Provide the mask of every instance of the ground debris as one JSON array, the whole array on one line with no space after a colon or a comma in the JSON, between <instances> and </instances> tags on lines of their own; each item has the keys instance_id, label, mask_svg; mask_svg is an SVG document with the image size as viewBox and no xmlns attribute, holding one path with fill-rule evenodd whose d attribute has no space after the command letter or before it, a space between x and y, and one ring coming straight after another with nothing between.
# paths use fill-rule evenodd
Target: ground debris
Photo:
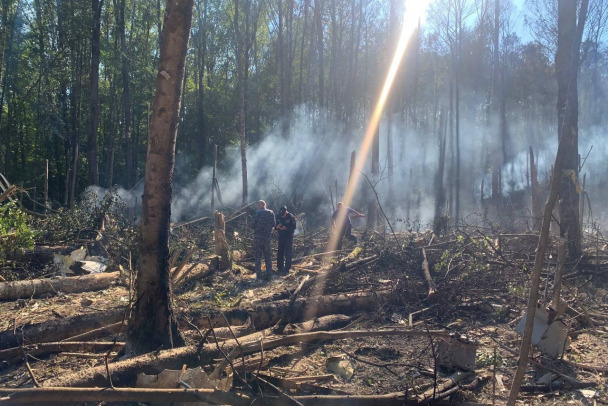
<instances>
[{"instance_id":1,"label":"ground debris","mask_svg":"<svg viewBox=\"0 0 608 406\"><path fill-rule=\"evenodd\" d=\"M347 400L368 404L434 403L443 400L502 404L507 397L516 363L520 340L514 327L521 320L537 234L505 234L472 227L456 230L451 234L436 237L431 231L395 233L392 238L361 238L361 246L346 245L345 251L326 253L327 229L296 235L294 265L287 276L274 275L270 281L258 281L253 270L253 257L246 232L227 219L226 240L233 253L233 270L220 271L211 258L214 252L202 250L202 239L210 233L210 224L195 222L174 228L174 269L176 280L175 310L189 346L108 364L113 384L121 387L112 399L98 397L98 401L159 400L171 392L147 392L130 387L140 371L155 369L199 368L207 375L215 370L221 379L234 378L224 404L245 404L262 393L270 404L346 404ZM132 301L131 280L132 263L126 261L109 258L109 268L120 262L123 270L120 284L97 292L50 292L50 296L26 295L0 303L0 311L7 316L0 321L0 387L22 387L31 383L25 359L42 385L108 385L104 354L122 346L126 329L125 311ZM548 361L536 350L527 375L529 396L538 396L534 404L553 404L569 393L585 390L599 403L608 403L605 387L608 354L606 314L608 258L596 240L587 242L589 257L578 264L579 271L564 275L562 298L571 310L559 319L569 329L570 344L560 359ZM558 246L556 239L551 240L541 295L544 305L549 303ZM464 335L473 349L460 359L449 354ZM63 345L56 341L83 334L92 346ZM63 352L89 354L81 358L59 355ZM83 329L76 326L90 319L99 321ZM182 389L183 401L190 399L191 389ZM25 392L16 392L13 401L26 399ZM550 383L536 380L550 371ZM42 392L32 391L29 399L38 399ZM584 325L588 317L594 325Z\"/></svg>"}]
</instances>

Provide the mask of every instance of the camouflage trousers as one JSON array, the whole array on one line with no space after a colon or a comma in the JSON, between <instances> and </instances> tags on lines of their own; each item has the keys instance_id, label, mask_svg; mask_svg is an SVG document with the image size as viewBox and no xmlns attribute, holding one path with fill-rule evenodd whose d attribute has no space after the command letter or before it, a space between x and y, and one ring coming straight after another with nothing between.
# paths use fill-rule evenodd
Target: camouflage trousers
<instances>
[{"instance_id":1,"label":"camouflage trousers","mask_svg":"<svg viewBox=\"0 0 608 406\"><path fill-rule=\"evenodd\" d=\"M271 238L264 238L254 237L255 261L255 272L258 277L266 277L270 275L272 270L271 245ZM262 271L261 265L262 263L262 259L264 259L266 270Z\"/></svg>"}]
</instances>

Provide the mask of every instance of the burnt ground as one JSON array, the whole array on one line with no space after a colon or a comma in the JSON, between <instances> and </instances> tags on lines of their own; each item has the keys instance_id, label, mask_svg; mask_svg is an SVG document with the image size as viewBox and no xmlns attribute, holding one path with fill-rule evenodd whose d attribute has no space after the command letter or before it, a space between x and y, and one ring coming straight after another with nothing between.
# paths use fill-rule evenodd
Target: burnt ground
<instances>
[{"instance_id":1,"label":"burnt ground","mask_svg":"<svg viewBox=\"0 0 608 406\"><path fill-rule=\"evenodd\" d=\"M439 237L428 231L362 235L359 245L362 249L357 258L372 258L368 262L350 269L346 267L331 273L323 291L324 296L340 293L393 291L390 297L380 295L367 309L350 308L347 330L415 329L422 332L439 330L461 335L478 344L475 371L447 399L488 404L505 404L516 367L520 338L514 328L524 312L538 236L532 233L506 234L480 227L467 227ZM258 354L248 357L258 364L248 375L252 381L257 373L278 378L317 376L294 389L284 388L291 395L318 394L363 394L376 395L401 392L414 396L433 389L435 383L453 374L455 369L440 366L435 363L439 340L427 333L414 337L381 336L317 342L281 347L266 352L260 364ZM587 235L585 242L585 257L577 263L566 266L562 296L570 307L562 318L569 331L570 343L562 358L550 359L534 349L519 399L520 404L549 405L569 404L578 405L608 404L608 387L605 374L608 369L608 255L603 237ZM288 276L275 276L268 282L256 280L247 236L229 233L230 248L246 250L231 271L215 272L191 280L176 290L174 307L185 338L191 344L197 344L201 335L185 321L211 310L250 309L298 286L301 280L345 256L355 247L346 243L341 255L313 256L324 251L327 243L327 230L299 233L295 239L295 264ZM124 277L113 286L103 291L67 294L0 302L0 333L13 330L18 335L21 326L126 307L129 302L128 278ZM103 358L59 353L27 358L38 382L104 363ZM31 387L33 382L23 360L2 363L0 367L0 387ZM213 253L200 247L209 246L208 232L203 225L188 229L184 226L172 237L197 244L198 248L189 263L203 262ZM540 296L544 305L550 300L557 257L555 241L551 238L541 282ZM430 295L422 272L423 247L437 292ZM101 341L124 340L124 334L99 337ZM550 386L540 384L538 379L552 372ZM341 359L339 371L329 365L336 359ZM578 389L568 377L588 385ZM32 278L50 271L43 267ZM299 296L306 297L311 291L303 291ZM214 365L202 365L210 372Z\"/></svg>"}]
</instances>

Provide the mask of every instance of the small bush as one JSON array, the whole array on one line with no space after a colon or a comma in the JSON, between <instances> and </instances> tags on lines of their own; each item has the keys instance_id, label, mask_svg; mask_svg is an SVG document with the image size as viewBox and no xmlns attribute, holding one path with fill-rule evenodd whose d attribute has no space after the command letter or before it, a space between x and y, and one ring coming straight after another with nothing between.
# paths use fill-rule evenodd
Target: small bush
<instances>
[{"instance_id":1,"label":"small bush","mask_svg":"<svg viewBox=\"0 0 608 406\"><path fill-rule=\"evenodd\" d=\"M30 228L29 223L30 219L28 215L21 210L13 201L0 207L0 265L5 265L12 256L23 252L28 249L32 249L34 245L36 233Z\"/></svg>"}]
</instances>

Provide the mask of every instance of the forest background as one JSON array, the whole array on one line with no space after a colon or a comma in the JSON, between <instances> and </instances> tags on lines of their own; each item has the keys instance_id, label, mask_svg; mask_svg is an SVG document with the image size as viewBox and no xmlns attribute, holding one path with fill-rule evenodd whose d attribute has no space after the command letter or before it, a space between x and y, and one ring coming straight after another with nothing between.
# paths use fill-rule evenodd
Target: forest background
<instances>
[{"instance_id":1,"label":"forest background","mask_svg":"<svg viewBox=\"0 0 608 406\"><path fill-rule=\"evenodd\" d=\"M332 205L347 185L352 150L357 152L395 50L408 0L198 0L195 4L177 138L171 219L178 221L204 216L211 206L211 187L216 144L219 182L224 204L238 206L263 197L275 209L286 203L293 212L305 212L311 224L327 223ZM507 0L436 0L410 42L379 126L373 154L380 158L363 169L393 221L411 219L426 223L439 213L466 221L472 213L500 216L529 208L531 146L541 182L548 180L557 147L557 88L554 61L557 43L557 1L529 0L517 5ZM14 184L23 185L36 201L44 202L45 173L48 161L48 203L52 208L71 204L90 186L116 190L136 214L141 202L151 103L154 97L164 5L160 0L1 0L0 21L0 171ZM608 185L606 147L608 75L606 37L608 1L591 0L583 37L578 82L581 173L594 219L605 217L602 205ZM375 198L364 177L352 205L362 210Z\"/></svg>"}]
</instances>

